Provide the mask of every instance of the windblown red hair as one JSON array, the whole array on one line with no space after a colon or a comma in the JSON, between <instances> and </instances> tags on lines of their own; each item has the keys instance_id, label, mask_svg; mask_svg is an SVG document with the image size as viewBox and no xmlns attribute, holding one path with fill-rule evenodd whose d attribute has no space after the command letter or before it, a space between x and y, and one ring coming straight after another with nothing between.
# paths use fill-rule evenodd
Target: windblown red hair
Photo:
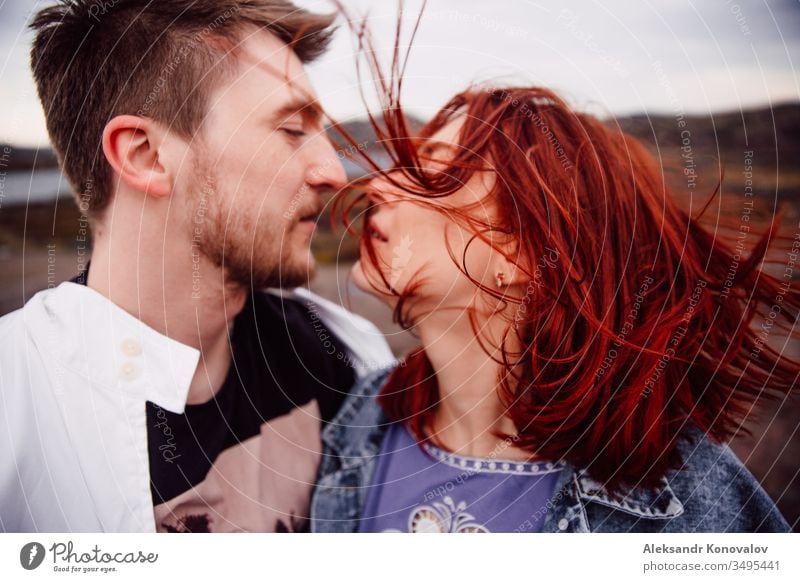
<instances>
[{"instance_id":1,"label":"windblown red hair","mask_svg":"<svg viewBox=\"0 0 800 582\"><path fill-rule=\"evenodd\" d=\"M497 179L490 196L499 206L501 221L484 227L512 234L520 249L515 258L531 280L533 292L518 302L508 329L522 341L523 352L504 349L503 374L498 378L499 394L518 431L516 444L544 458L567 460L588 471L612 491L628 486L652 486L670 468L681 465L675 447L684 427L692 423L718 442L730 439L761 397L780 397L795 388L799 363L774 350L754 325L769 320L771 329L791 334L800 306L800 294L789 279L778 279L761 268L778 219L774 219L747 258L739 259L732 246L707 231L676 204L666 185L660 165L639 141L589 115L574 111L552 91L536 87L473 88L457 95L415 136L411 136L398 101L402 72L396 55L390 81L378 75L384 98L383 123L372 122L392 161L391 173L370 160L374 171L396 184L399 173L404 177L402 188L422 198L452 194L490 159ZM416 350L393 373L378 400L390 419L404 423L422 440L439 398L434 372L423 350ZM458 115L463 117L459 151L447 171L432 173L421 169L418 144ZM547 248L559 258L540 270L534 267ZM369 260L380 270L368 236L361 239ZM400 322L411 326L402 309L407 297L402 297L395 314Z\"/></svg>"}]
</instances>

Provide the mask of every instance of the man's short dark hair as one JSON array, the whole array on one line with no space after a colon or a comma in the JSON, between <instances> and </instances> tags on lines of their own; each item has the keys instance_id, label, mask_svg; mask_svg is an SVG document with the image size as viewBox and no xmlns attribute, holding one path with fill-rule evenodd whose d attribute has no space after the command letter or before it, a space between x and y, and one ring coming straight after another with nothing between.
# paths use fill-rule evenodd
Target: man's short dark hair
<instances>
[{"instance_id":1,"label":"man's short dark hair","mask_svg":"<svg viewBox=\"0 0 800 582\"><path fill-rule=\"evenodd\" d=\"M31 66L45 114L48 131L65 173L90 217L96 217L108 204L112 189L112 171L102 152L102 134L106 123L115 116L125 114L145 116L166 124L188 138L195 132L206 111L208 93L227 73L216 40L236 42L244 28L252 26L269 31L291 46L303 63L309 62L324 52L331 38L334 15L318 15L298 8L286 0L62 0L40 11L30 26L37 32L31 52Z\"/></svg>"}]
</instances>

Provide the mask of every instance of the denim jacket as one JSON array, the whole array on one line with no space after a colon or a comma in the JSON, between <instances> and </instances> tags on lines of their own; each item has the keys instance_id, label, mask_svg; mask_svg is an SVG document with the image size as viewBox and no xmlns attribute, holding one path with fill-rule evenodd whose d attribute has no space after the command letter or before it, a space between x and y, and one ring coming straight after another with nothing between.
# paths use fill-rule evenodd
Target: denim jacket
<instances>
[{"instance_id":1,"label":"denim jacket","mask_svg":"<svg viewBox=\"0 0 800 582\"><path fill-rule=\"evenodd\" d=\"M726 444L714 444L698 428L687 428L689 440L678 445L684 463L681 471L670 471L655 490L629 489L622 498L612 498L581 468L567 463L556 483L553 496L544 509L546 513L541 532L788 532L790 528L772 500ZM389 425L375 398L387 378L389 369L369 375L355 386L336 417L323 431L323 455L311 504L311 529L315 532L356 532L385 432ZM530 526L532 516L520 516L520 533Z\"/></svg>"}]
</instances>

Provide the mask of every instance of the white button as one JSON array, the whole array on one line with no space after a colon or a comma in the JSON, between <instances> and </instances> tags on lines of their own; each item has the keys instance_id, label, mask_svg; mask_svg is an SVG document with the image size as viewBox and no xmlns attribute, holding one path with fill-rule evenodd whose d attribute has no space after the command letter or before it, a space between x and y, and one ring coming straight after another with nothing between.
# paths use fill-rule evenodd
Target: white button
<instances>
[{"instance_id":1,"label":"white button","mask_svg":"<svg viewBox=\"0 0 800 582\"><path fill-rule=\"evenodd\" d=\"M568 526L568 521L564 518L563 518L559 520L558 525L559 530L566 530Z\"/></svg>"},{"instance_id":2,"label":"white button","mask_svg":"<svg viewBox=\"0 0 800 582\"><path fill-rule=\"evenodd\" d=\"M119 375L123 381L131 381L137 378L139 374L138 366L133 362L129 361L122 364Z\"/></svg>"},{"instance_id":3,"label":"white button","mask_svg":"<svg viewBox=\"0 0 800 582\"><path fill-rule=\"evenodd\" d=\"M142 349L140 344L136 341L132 339L128 338L123 341L121 345L121 349L124 354L128 356L137 356L142 353Z\"/></svg>"}]
</instances>

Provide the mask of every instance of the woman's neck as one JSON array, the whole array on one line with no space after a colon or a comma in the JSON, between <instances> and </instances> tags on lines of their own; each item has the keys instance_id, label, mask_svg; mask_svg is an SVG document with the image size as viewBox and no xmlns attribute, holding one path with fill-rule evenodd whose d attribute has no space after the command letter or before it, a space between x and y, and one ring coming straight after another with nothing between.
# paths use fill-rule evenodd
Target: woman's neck
<instances>
[{"instance_id":1,"label":"woman's neck","mask_svg":"<svg viewBox=\"0 0 800 582\"><path fill-rule=\"evenodd\" d=\"M496 435L513 435L517 432L512 421L506 415L498 394L498 382L506 368L497 362L502 361L499 340L507 323L502 317L487 318L483 321L477 321L474 330L466 310L452 311L439 309L436 313L427 315L422 323L416 326L426 353L436 374L440 399L428 431L434 440L452 452L469 456L519 460L530 460L530 453L513 446L513 439ZM476 336L475 329L481 330L481 340Z\"/></svg>"}]
</instances>

